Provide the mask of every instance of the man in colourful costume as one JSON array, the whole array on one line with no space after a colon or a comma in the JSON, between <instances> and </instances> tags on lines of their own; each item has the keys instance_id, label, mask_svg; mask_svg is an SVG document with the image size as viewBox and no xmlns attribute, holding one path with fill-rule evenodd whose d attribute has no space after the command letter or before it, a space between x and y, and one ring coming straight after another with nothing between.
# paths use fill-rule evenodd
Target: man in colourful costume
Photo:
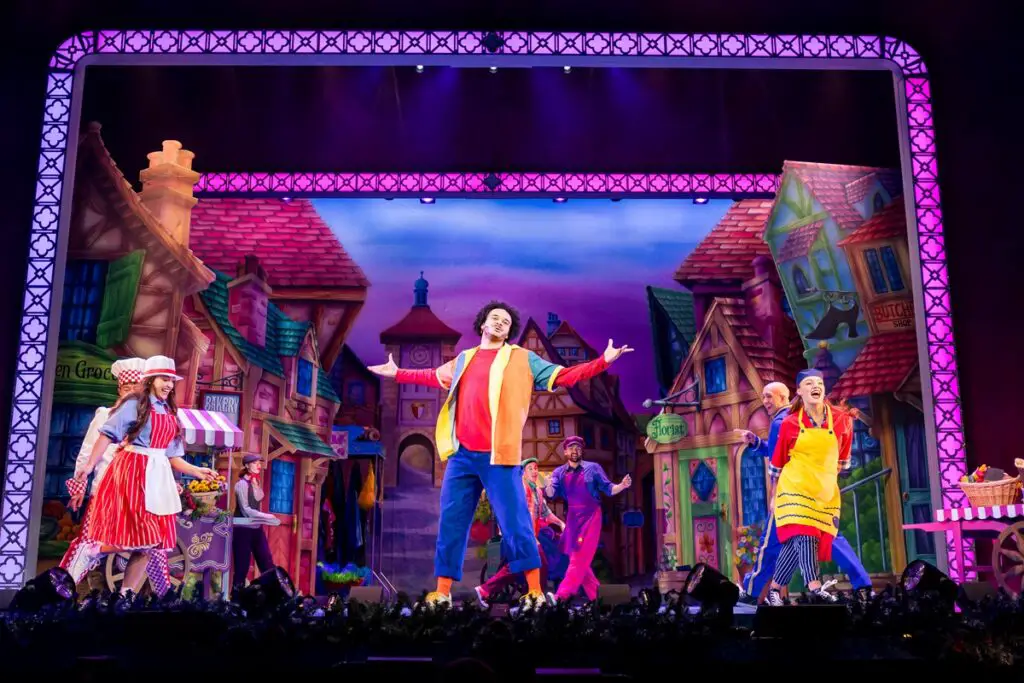
<instances>
[{"instance_id":1,"label":"man in colourful costume","mask_svg":"<svg viewBox=\"0 0 1024 683\"><path fill-rule=\"evenodd\" d=\"M594 360L567 368L547 361L532 351L506 342L519 332L519 314L506 303L493 301L478 311L473 328L480 336L480 345L459 353L456 358L435 369L400 370L390 355L387 363L369 368L374 373L400 382L448 390L448 394L437 419L435 439L441 461L447 463L441 490L441 508L435 556L436 589L425 597L429 606L451 605L451 583L460 580L472 519L482 492L485 488L503 534L503 545L510 573L524 572L530 590L524 597L524 606L533 607L544 600L540 580L540 558L521 480L522 432L528 417L533 390L553 392L598 375L630 348L613 346L611 339L603 354Z\"/></svg>"},{"instance_id":2,"label":"man in colourful costume","mask_svg":"<svg viewBox=\"0 0 1024 683\"><path fill-rule=\"evenodd\" d=\"M627 474L619 484L613 485L599 464L583 461L584 440L577 436L571 436L564 440L561 446L567 462L554 471L545 490L546 495L550 498L562 497L567 503L567 523L562 535L562 548L569 556L569 565L565 576L554 595L550 596L552 601L572 600L581 587L590 601L597 599L599 584L591 566L599 545L601 530L601 495L615 496L631 486L631 477Z\"/></svg>"},{"instance_id":3,"label":"man in colourful costume","mask_svg":"<svg viewBox=\"0 0 1024 683\"><path fill-rule=\"evenodd\" d=\"M542 528L551 525L561 527L564 531L565 523L552 513L546 502L542 491L538 489L538 462L536 458L529 458L522 461L524 489L535 535L539 537ZM507 562L503 562L497 572L481 586L475 588L479 604L486 609L491 598L506 587L520 580L522 575L510 571ZM540 558L540 579L542 588L547 584L547 560L543 548L539 546L538 550Z\"/></svg>"},{"instance_id":4,"label":"man in colourful costume","mask_svg":"<svg viewBox=\"0 0 1024 683\"><path fill-rule=\"evenodd\" d=\"M757 602L762 600L772 577L782 545L779 540L773 510L774 498L777 476L769 467L771 483L768 493L769 514L760 542L754 569L745 576L742 587L749 598ZM736 430L748 445L747 453L762 457L769 461L774 453L782 423L789 414L790 393L788 387L780 382L772 382L764 387L762 394L762 405L772 418L767 439L762 439L752 432L745 430ZM848 576L854 590L871 589L870 577L850 545L840 533L834 540L832 548L834 559L839 569Z\"/></svg>"},{"instance_id":5,"label":"man in colourful costume","mask_svg":"<svg viewBox=\"0 0 1024 683\"><path fill-rule=\"evenodd\" d=\"M773 514L781 547L768 594L768 604L776 607L785 604L780 591L790 582L798 565L811 598L825 602L835 602L836 598L823 588L819 579L820 562L831 560L833 543L838 532L841 504L838 472L849 468L853 434L853 423L850 414L826 403L823 375L819 370L810 369L800 372L797 378L797 396L779 429L770 469L776 480Z\"/></svg>"}]
</instances>

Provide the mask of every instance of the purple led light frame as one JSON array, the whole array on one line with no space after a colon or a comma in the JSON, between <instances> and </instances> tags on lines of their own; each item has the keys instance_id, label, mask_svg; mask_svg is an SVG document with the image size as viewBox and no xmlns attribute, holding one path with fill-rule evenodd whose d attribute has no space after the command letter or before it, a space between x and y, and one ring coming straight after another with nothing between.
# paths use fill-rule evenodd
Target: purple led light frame
<instances>
[{"instance_id":1,"label":"purple led light frame","mask_svg":"<svg viewBox=\"0 0 1024 683\"><path fill-rule=\"evenodd\" d=\"M68 197L73 180L82 70L89 64L324 64L374 65L455 64L469 66L564 65L567 57L578 65L678 68L802 68L892 70L896 82L904 173L910 236L920 248L911 252L921 358L929 359L923 370L925 411L934 417L928 428L929 451L938 454L932 474L933 507L956 507L965 501L957 482L966 465L937 172L928 73L918 53L903 41L881 36L622 33L567 33L412 31L199 31L141 30L88 32L71 37L59 47L50 62L11 419L0 511L0 591L17 590L34 570L45 458L37 449L49 427L49 398L53 381L57 323L61 294L63 258L70 210ZM513 173L446 174L216 173L204 175L197 189L206 194L373 196L383 194L570 196L620 193L625 196L694 194L708 196L763 196L777 190L776 175L644 175ZM952 540L946 542L949 567L955 572ZM972 547L965 546L968 567L974 566Z\"/></svg>"}]
</instances>

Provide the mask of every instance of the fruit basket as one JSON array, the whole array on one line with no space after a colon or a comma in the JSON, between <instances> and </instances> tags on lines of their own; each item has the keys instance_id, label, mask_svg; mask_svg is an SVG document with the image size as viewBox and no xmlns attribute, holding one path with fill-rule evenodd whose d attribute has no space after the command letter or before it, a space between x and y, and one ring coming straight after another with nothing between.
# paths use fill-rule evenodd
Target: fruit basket
<instances>
[{"instance_id":1,"label":"fruit basket","mask_svg":"<svg viewBox=\"0 0 1024 683\"><path fill-rule=\"evenodd\" d=\"M998 470L993 471L986 465L982 465L970 475L961 478L959 485L967 497L971 506L976 507L1010 505L1019 502L1021 498L1021 476L1012 477Z\"/></svg>"}]
</instances>

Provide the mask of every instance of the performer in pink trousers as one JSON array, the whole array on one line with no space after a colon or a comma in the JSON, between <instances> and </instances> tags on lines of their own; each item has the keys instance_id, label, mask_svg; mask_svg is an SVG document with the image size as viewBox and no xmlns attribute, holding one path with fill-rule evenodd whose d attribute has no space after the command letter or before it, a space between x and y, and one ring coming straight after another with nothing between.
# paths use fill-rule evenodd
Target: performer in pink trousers
<instances>
[{"instance_id":1,"label":"performer in pink trousers","mask_svg":"<svg viewBox=\"0 0 1024 683\"><path fill-rule=\"evenodd\" d=\"M612 484L601 466L595 463L583 461L583 440L577 436L570 436L561 443L567 462L554 471L545 490L545 495L550 498L563 498L567 504L566 525L562 535L562 549L570 557L567 571L555 594L547 596L551 602L571 600L582 587L587 598L592 601L597 598L599 583L591 566L599 544L601 531L601 495L615 496L631 486L631 477L627 474L619 484Z\"/></svg>"}]
</instances>

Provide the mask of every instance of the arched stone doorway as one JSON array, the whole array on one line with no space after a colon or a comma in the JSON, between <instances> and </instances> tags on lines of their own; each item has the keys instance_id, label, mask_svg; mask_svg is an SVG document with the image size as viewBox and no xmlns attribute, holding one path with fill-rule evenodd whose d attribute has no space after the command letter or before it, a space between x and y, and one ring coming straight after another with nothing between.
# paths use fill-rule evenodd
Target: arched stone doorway
<instances>
[{"instance_id":1,"label":"arched stone doorway","mask_svg":"<svg viewBox=\"0 0 1024 683\"><path fill-rule=\"evenodd\" d=\"M435 469L435 451L434 446L430 439L421 434L415 433L407 436L400 442L398 450L398 459L396 477L396 485L402 488L421 487L433 487Z\"/></svg>"}]
</instances>

